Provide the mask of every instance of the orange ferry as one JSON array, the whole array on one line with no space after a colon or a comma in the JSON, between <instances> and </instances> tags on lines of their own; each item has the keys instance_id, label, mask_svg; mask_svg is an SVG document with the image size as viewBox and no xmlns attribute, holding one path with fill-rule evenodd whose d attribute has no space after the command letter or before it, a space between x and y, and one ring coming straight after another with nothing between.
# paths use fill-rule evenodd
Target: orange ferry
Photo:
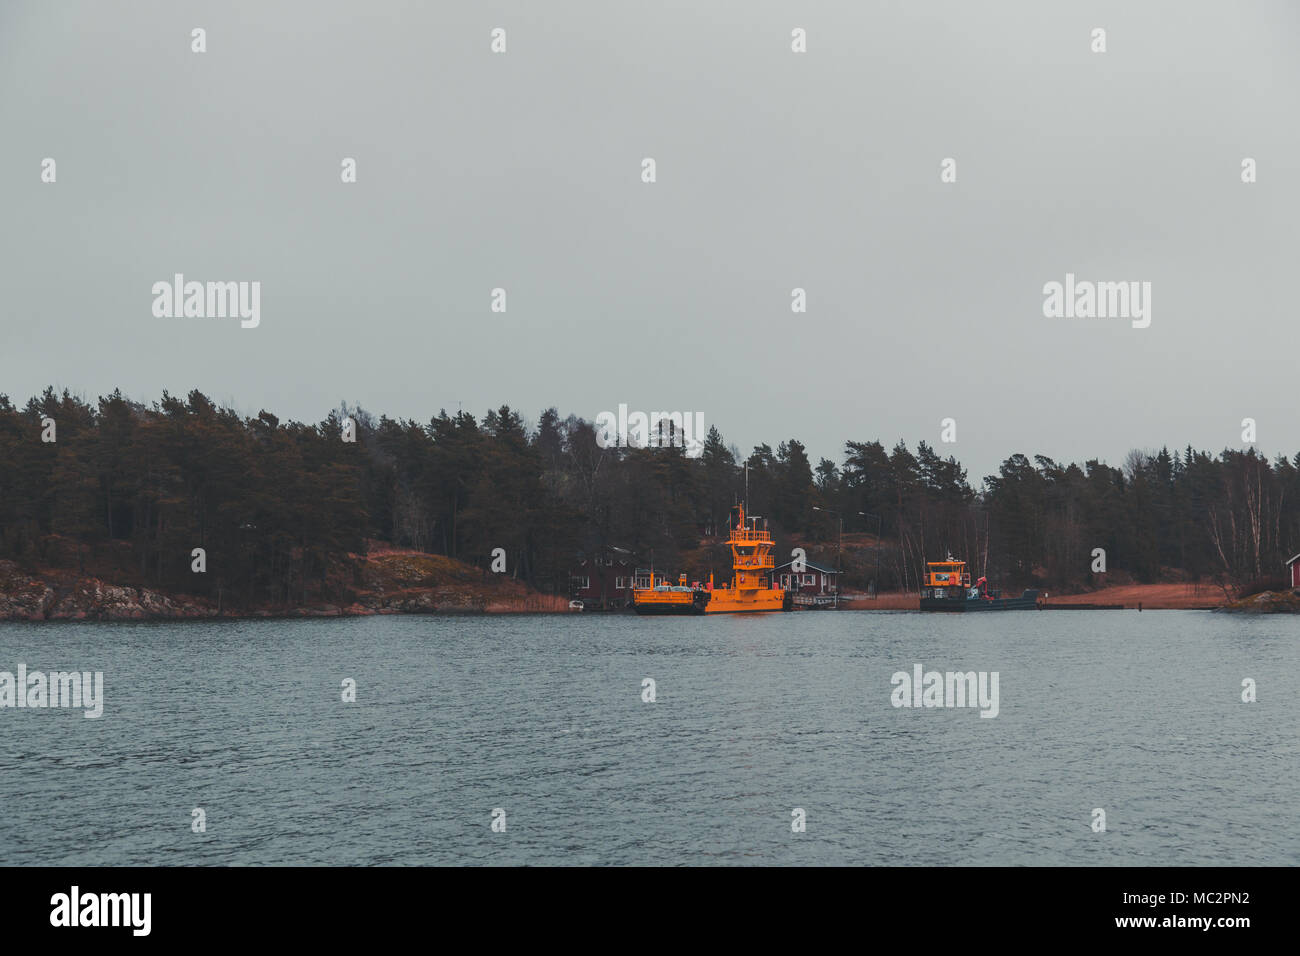
<instances>
[{"instance_id":1,"label":"orange ferry","mask_svg":"<svg viewBox=\"0 0 1300 956\"><path fill-rule=\"evenodd\" d=\"M650 587L634 589L632 593L633 608L640 614L694 614L777 611L790 610L793 596L777 586L769 586L765 573L775 568L772 550L774 544L769 530L757 528L757 518L746 518L743 504L732 509L731 533L727 544L731 546L734 576L730 585L714 586L712 574L706 586L685 586L685 575L680 577L678 586L656 585L652 574Z\"/></svg>"}]
</instances>

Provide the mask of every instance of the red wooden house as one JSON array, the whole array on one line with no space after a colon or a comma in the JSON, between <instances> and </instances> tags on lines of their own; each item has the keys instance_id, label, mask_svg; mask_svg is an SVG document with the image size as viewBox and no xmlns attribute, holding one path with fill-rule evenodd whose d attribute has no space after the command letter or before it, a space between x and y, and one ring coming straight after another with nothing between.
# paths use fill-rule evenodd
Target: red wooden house
<instances>
[{"instance_id":1,"label":"red wooden house","mask_svg":"<svg viewBox=\"0 0 1300 956\"><path fill-rule=\"evenodd\" d=\"M630 606L633 587L649 587L649 572L637 569L631 559L631 552L617 547L605 547L591 557L578 562L570 571L570 599L583 601L584 609L592 610L621 608Z\"/></svg>"}]
</instances>

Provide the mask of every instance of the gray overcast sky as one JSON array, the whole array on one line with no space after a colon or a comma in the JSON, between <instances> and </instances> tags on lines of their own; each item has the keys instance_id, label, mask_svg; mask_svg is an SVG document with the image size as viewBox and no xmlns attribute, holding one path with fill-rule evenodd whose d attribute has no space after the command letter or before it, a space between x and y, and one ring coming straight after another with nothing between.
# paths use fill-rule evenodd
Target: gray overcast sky
<instances>
[{"instance_id":1,"label":"gray overcast sky","mask_svg":"<svg viewBox=\"0 0 1300 956\"><path fill-rule=\"evenodd\" d=\"M841 458L844 439L926 440L965 463L975 483L1013 452L1121 463L1130 447L1240 447L1240 419L1255 417L1265 453L1300 451L1296 282L1300 130L1300 3L707 2L345 3L0 2L0 389L21 403L49 382L93 398L117 386L140 401L196 388L239 409L317 422L343 399L403 418L510 403L532 419L549 404L592 420L603 409L698 411L743 450L797 436L816 457ZM154 318L151 285L179 271L189 279L261 281L262 325L245 331L236 320ZM1135 330L1126 319L1045 319L1042 286L1069 273L1084 279L1152 282L1152 325ZM957 444L939 443L941 418L958 420ZM340 183L342 157L358 159L358 183ZM489 312L490 290L507 288L508 313ZM790 313L794 286L808 290L807 316ZM491 54L489 31L506 28L508 53ZM808 53L790 52L791 28L808 30ZM958 182L939 183L942 158L957 159ZM191 28L207 29L207 53L190 53ZM57 159L57 184L40 183L42 158ZM657 160L658 183L640 182L641 158ZM1242 185L1240 163L1255 157L1260 181ZM1090 52L1091 28L1107 29L1107 53Z\"/></svg>"}]
</instances>

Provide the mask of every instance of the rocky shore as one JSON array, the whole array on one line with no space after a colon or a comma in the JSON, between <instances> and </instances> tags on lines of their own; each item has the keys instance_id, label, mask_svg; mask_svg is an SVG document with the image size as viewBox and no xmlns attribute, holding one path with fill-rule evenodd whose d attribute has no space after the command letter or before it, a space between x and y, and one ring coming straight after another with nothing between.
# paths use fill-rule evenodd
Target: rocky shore
<instances>
[{"instance_id":1,"label":"rocky shore","mask_svg":"<svg viewBox=\"0 0 1300 956\"><path fill-rule=\"evenodd\" d=\"M1264 591L1224 606L1218 610L1226 612L1252 614L1263 614L1286 613L1300 614L1300 593L1288 590Z\"/></svg>"},{"instance_id":2,"label":"rocky shore","mask_svg":"<svg viewBox=\"0 0 1300 956\"><path fill-rule=\"evenodd\" d=\"M209 619L214 618L330 617L417 613L519 613L567 611L568 600L536 592L515 581L483 577L479 571L446 559L422 554L389 553L365 560L362 588L354 593L350 604L321 602L295 606L222 607L206 597L163 592L142 586L121 585L66 570L43 570L35 574L21 570L13 561L0 561L0 621L155 620Z\"/></svg>"}]
</instances>

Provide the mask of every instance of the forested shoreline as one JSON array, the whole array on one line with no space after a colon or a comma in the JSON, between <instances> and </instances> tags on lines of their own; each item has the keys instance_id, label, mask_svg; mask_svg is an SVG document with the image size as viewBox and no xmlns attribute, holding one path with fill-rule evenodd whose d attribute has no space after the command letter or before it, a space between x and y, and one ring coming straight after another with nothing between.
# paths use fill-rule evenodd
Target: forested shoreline
<instances>
[{"instance_id":1,"label":"forested shoreline","mask_svg":"<svg viewBox=\"0 0 1300 956\"><path fill-rule=\"evenodd\" d=\"M495 549L504 550L507 574L545 593L565 594L577 560L621 547L639 563L698 576L727 565L723 541L728 508L748 490L750 511L768 518L781 554L797 543L834 556L843 519L847 588L866 587L877 571L881 590L915 589L922 563L952 553L1007 587L1038 586L1060 591L1101 586L1093 551L1104 548L1107 574L1141 582L1200 580L1237 593L1281 579L1283 561L1300 549L1300 454L1271 460L1250 450L1132 452L1120 468L1091 459L1075 465L1014 453L995 474L973 483L959 462L928 445L847 438L841 460L812 462L796 438L741 453L711 427L701 455L689 458L680 447L602 448L593 423L546 408L533 424L505 405L481 417L442 411L426 421L395 419L344 406L316 425L281 420L267 410L246 418L195 391L145 405L115 392L92 403L51 388L19 407L0 394L0 557L26 569L76 567L155 588L210 597L234 607L346 600L359 581L359 556L378 545L442 555L489 570ZM204 549L206 570L194 573L192 553Z\"/></svg>"}]
</instances>

